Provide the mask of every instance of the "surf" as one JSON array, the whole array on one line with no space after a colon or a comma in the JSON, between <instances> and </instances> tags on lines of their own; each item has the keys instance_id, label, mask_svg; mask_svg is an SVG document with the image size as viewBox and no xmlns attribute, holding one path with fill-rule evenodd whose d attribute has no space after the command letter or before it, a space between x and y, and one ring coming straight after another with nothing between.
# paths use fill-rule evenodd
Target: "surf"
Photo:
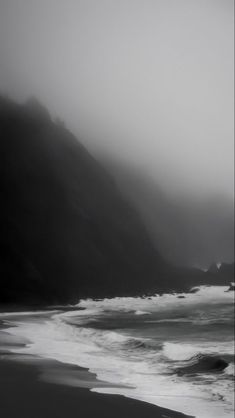
<instances>
[{"instance_id":1,"label":"surf","mask_svg":"<svg viewBox=\"0 0 235 418\"><path fill-rule=\"evenodd\" d=\"M118 394L168 408L201 418L229 418L233 416L233 377L232 372L234 347L233 343L232 318L233 294L222 287L203 287L190 294L175 294L138 298L120 298L97 300L82 300L71 310L60 310L39 315L27 314L15 316L5 314L4 319L9 327L5 331L12 335L25 338L26 344L12 349L16 353L56 360L60 362L84 367L94 374L102 385L94 382L91 390L104 393ZM222 325L215 321L215 314L224 320ZM203 331L200 325L204 320ZM71 384L76 384L73 377Z\"/></svg>"}]
</instances>

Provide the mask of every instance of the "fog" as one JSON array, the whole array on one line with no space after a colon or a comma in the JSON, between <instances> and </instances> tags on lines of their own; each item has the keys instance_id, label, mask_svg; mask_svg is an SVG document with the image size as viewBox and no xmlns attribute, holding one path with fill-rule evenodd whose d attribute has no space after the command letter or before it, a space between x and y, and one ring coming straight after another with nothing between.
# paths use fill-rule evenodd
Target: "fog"
<instances>
[{"instance_id":1,"label":"fog","mask_svg":"<svg viewBox=\"0 0 235 418\"><path fill-rule=\"evenodd\" d=\"M19 100L34 95L46 105L55 116L59 116L93 154L105 154L138 166L165 188L177 193L212 194L233 197L233 0L28 0L0 0L0 90Z\"/></svg>"}]
</instances>

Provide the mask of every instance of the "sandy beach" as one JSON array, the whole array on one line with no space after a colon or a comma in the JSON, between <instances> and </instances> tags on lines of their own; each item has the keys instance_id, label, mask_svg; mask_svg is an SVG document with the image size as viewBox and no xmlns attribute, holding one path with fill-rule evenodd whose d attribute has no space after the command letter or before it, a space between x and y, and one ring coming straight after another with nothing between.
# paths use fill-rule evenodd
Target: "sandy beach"
<instances>
[{"instance_id":1,"label":"sandy beach","mask_svg":"<svg viewBox=\"0 0 235 418\"><path fill-rule=\"evenodd\" d=\"M68 418L72 417L87 418L101 417L106 418L127 418L131 417L140 418L182 418L186 415L152 405L145 402L138 401L117 395L105 395L89 391L93 386L105 386L105 382L99 382L94 374L81 367L61 363L57 361L42 359L38 357L12 354L11 348L25 345L25 341L13 337L6 332L6 326L2 323L0 327L0 418Z\"/></svg>"},{"instance_id":2,"label":"sandy beach","mask_svg":"<svg viewBox=\"0 0 235 418\"><path fill-rule=\"evenodd\" d=\"M40 380L40 369L34 364L13 360L6 354L2 354L0 362L0 391L1 395L0 410L0 414L2 418L71 418L69 417L90 418L98 417L107 418L128 418L132 417L139 418L183 418L185 415L149 404L115 395L102 395L90 392L88 389L58 384L50 383Z\"/></svg>"},{"instance_id":3,"label":"sandy beach","mask_svg":"<svg viewBox=\"0 0 235 418\"><path fill-rule=\"evenodd\" d=\"M232 391L233 346L230 340L232 334L230 320L233 296L224 289L210 288L186 295L182 298L172 295L156 296L150 299L128 298L128 311L126 311L126 299L92 300L84 301L75 309L60 309L36 311L20 311L2 312L0 318L0 389L1 393L0 416L4 418L21 417L27 418L94 417L141 417L170 418L195 416L202 418L229 418L233 416ZM191 322L196 322L197 316L191 320L190 313L193 306L203 308L204 304L210 301L212 293L217 303L216 307L212 304L205 312L204 335L210 333L210 339L206 339L206 345L198 342L198 333L202 335L202 318L197 326ZM223 305L224 313L224 340L218 340L217 328L212 332L208 321L213 323L219 305ZM171 322L172 313L178 317L179 326L175 321ZM194 343L190 345L187 341L189 333ZM184 332L182 332L181 317L183 317ZM216 346L219 354L213 354ZM199 386L196 378L201 378ZM197 352L205 354L196 356ZM209 377L210 385L206 384ZM124 328L128 321L128 328Z\"/></svg>"}]
</instances>

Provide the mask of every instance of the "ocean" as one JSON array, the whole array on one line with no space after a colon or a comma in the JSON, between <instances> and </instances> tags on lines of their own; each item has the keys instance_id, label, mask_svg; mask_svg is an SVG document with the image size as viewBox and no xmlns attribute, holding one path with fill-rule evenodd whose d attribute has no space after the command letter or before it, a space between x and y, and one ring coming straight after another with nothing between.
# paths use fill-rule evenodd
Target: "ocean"
<instances>
[{"instance_id":1,"label":"ocean","mask_svg":"<svg viewBox=\"0 0 235 418\"><path fill-rule=\"evenodd\" d=\"M94 384L91 390L101 393L119 394L181 412L199 418L229 418L234 417L234 291L228 291L228 287L204 286L193 289L191 293L155 295L148 297L127 297L98 300L81 300L77 305L44 312L4 313L0 315L6 327L4 331L25 341L26 345L17 345L10 350L16 353L29 355L84 367L96 375L98 381L107 382L101 386Z\"/></svg>"}]
</instances>

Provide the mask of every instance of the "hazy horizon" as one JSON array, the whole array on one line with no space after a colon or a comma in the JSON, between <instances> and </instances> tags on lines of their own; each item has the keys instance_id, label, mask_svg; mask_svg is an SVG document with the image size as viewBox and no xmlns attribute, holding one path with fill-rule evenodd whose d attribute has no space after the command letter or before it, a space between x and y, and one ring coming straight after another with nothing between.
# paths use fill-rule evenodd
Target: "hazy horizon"
<instances>
[{"instance_id":1,"label":"hazy horizon","mask_svg":"<svg viewBox=\"0 0 235 418\"><path fill-rule=\"evenodd\" d=\"M97 1L51 0L34 1L24 0L2 0L0 6L0 90L20 101L33 94L46 105L53 114L59 116L93 154L120 159L139 167L165 189L173 190L177 193L189 193L197 195L220 195L233 198L234 148L233 129L233 0L154 0Z\"/></svg>"}]
</instances>

